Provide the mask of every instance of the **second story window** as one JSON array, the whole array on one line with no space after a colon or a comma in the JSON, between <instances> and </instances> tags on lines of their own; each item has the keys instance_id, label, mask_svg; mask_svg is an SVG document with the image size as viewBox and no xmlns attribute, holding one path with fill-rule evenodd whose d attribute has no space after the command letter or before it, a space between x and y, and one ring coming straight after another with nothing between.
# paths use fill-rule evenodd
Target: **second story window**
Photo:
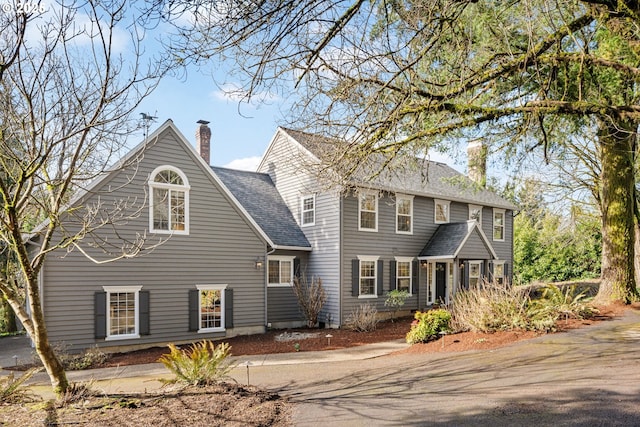
<instances>
[{"instance_id":1,"label":"second story window","mask_svg":"<svg viewBox=\"0 0 640 427\"><path fill-rule=\"evenodd\" d=\"M301 226L314 225L315 223L315 195L310 195L301 197Z\"/></svg>"},{"instance_id":2,"label":"second story window","mask_svg":"<svg viewBox=\"0 0 640 427\"><path fill-rule=\"evenodd\" d=\"M469 220L476 220L481 226L482 224L482 206L476 205L469 205Z\"/></svg>"},{"instance_id":3,"label":"second story window","mask_svg":"<svg viewBox=\"0 0 640 427\"><path fill-rule=\"evenodd\" d=\"M435 205L434 222L437 224L445 223L449 223L450 219L450 201L441 200L435 199Z\"/></svg>"},{"instance_id":4,"label":"second story window","mask_svg":"<svg viewBox=\"0 0 640 427\"><path fill-rule=\"evenodd\" d=\"M413 223L412 219L413 215L413 196L408 196L396 195L396 232L404 234L412 234L412 229Z\"/></svg>"},{"instance_id":5,"label":"second story window","mask_svg":"<svg viewBox=\"0 0 640 427\"><path fill-rule=\"evenodd\" d=\"M182 234L188 234L189 228L188 218L189 204L189 186L185 175L178 169L171 166L161 166L153 171L150 177L149 183L150 191L150 228L151 232Z\"/></svg>"},{"instance_id":6,"label":"second story window","mask_svg":"<svg viewBox=\"0 0 640 427\"><path fill-rule=\"evenodd\" d=\"M377 221L378 199L377 194L372 192L364 192L359 194L359 224L358 229L362 231L377 231Z\"/></svg>"},{"instance_id":7,"label":"second story window","mask_svg":"<svg viewBox=\"0 0 640 427\"><path fill-rule=\"evenodd\" d=\"M493 241L505 241L505 209L493 209Z\"/></svg>"}]
</instances>

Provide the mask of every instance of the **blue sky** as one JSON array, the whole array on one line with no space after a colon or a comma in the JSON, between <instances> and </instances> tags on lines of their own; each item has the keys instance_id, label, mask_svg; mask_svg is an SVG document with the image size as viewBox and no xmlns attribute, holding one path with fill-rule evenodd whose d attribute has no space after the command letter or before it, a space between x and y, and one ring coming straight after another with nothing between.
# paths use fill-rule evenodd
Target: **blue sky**
<instances>
[{"instance_id":1,"label":"blue sky","mask_svg":"<svg viewBox=\"0 0 640 427\"><path fill-rule=\"evenodd\" d=\"M246 103L239 104L236 99L231 99L214 83L212 77L190 70L187 77L183 79L168 77L163 80L155 91L141 104L140 111L157 117L156 122L150 127L151 132L168 119L172 119L178 128L193 145L195 145L195 132L198 126L196 122L201 119L209 121L212 132L211 145L211 165L253 170L267 147L278 126L282 122L280 108L283 103L281 99L273 98L266 104L250 105Z\"/></svg>"}]
</instances>

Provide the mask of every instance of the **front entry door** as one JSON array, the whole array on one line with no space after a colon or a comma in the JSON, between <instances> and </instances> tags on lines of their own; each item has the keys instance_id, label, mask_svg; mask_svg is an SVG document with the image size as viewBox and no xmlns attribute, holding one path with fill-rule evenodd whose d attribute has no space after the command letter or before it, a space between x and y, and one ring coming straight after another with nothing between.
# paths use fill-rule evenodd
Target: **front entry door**
<instances>
[{"instance_id":1,"label":"front entry door","mask_svg":"<svg viewBox=\"0 0 640 427\"><path fill-rule=\"evenodd\" d=\"M447 268L447 263L436 263L435 283L435 303L444 303L446 300L446 284L447 276L446 272Z\"/></svg>"}]
</instances>

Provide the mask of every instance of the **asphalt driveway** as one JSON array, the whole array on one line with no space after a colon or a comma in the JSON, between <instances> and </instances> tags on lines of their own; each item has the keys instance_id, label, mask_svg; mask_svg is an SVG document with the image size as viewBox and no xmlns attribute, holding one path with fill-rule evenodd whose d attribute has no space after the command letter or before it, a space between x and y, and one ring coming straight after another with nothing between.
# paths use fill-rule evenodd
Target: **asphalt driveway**
<instances>
[{"instance_id":1,"label":"asphalt driveway","mask_svg":"<svg viewBox=\"0 0 640 427\"><path fill-rule=\"evenodd\" d=\"M302 426L376 426L380 425L405 426L438 425L465 426L564 426L640 426L640 313L629 310L624 318L569 332L549 335L496 350L449 354L391 355L365 360L334 363L255 367L251 369L251 382L279 392L296 402L295 424ZM235 373L239 382L247 381L241 369Z\"/></svg>"}]
</instances>

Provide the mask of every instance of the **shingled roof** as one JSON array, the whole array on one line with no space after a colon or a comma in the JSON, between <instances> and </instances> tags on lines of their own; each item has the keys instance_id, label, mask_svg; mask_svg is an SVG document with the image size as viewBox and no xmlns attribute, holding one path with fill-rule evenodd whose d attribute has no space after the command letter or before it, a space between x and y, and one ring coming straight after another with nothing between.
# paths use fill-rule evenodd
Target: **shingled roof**
<instances>
[{"instance_id":1,"label":"shingled roof","mask_svg":"<svg viewBox=\"0 0 640 427\"><path fill-rule=\"evenodd\" d=\"M387 191L404 193L494 207L514 210L518 208L512 203L489 190L480 187L467 177L444 163L437 162L406 155L397 157L389 163L389 167L373 178L369 178L371 171L378 171L387 160L382 154L369 156L366 162L362 162L359 171L355 173L351 180L352 185L379 189ZM348 143L325 137L285 128L281 129L319 160L326 160L331 162L333 157L343 152Z\"/></svg>"},{"instance_id":2,"label":"shingled roof","mask_svg":"<svg viewBox=\"0 0 640 427\"><path fill-rule=\"evenodd\" d=\"M276 247L283 248L311 248L311 245L297 223L272 181L268 174L235 170L218 167L211 167L214 172L257 224L271 240Z\"/></svg>"},{"instance_id":3,"label":"shingled roof","mask_svg":"<svg viewBox=\"0 0 640 427\"><path fill-rule=\"evenodd\" d=\"M469 238L474 232L478 233L486 247L488 252L496 259L495 252L475 220L470 220L465 222L443 224L439 225L434 234L419 254L419 258L456 258L459 253Z\"/></svg>"}]
</instances>

